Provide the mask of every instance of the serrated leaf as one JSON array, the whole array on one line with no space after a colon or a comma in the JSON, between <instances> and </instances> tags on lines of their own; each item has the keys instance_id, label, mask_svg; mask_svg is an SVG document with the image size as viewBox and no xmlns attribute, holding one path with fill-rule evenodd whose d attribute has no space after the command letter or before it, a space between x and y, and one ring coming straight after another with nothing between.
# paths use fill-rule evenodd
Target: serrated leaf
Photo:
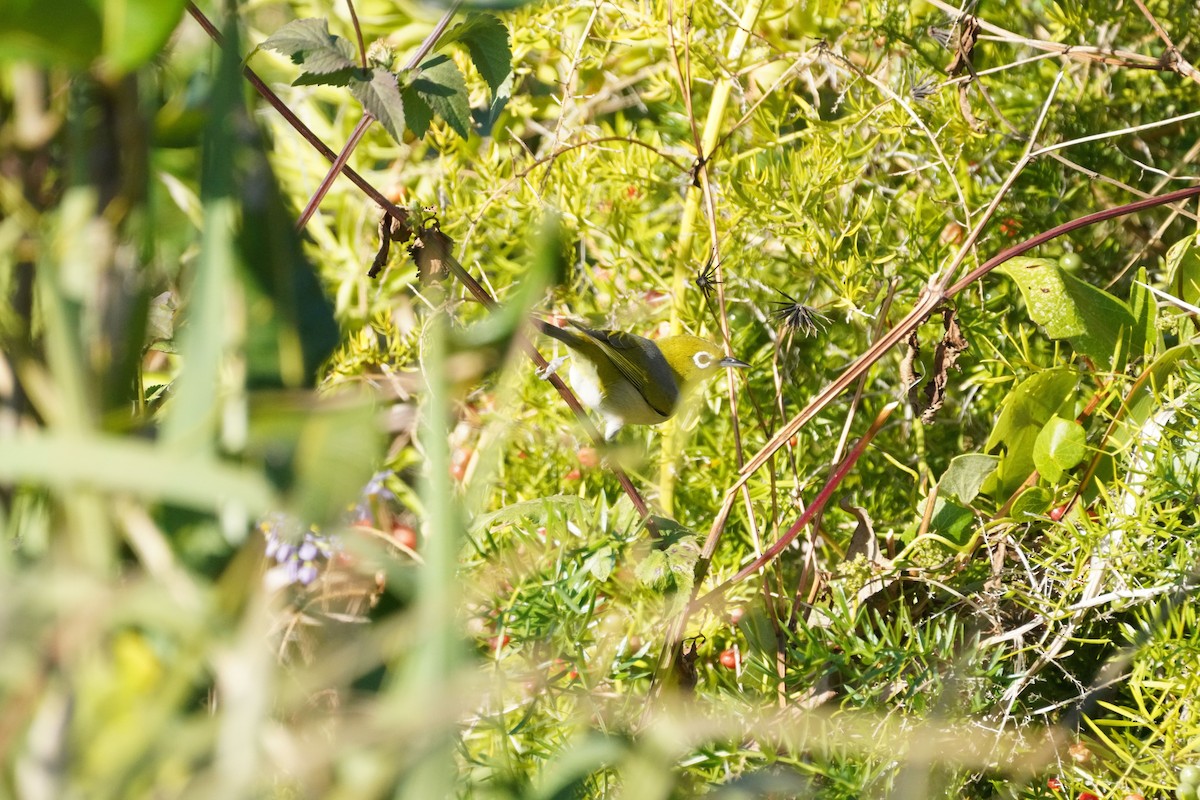
<instances>
[{"instance_id":1,"label":"serrated leaf","mask_svg":"<svg viewBox=\"0 0 1200 800\"><path fill-rule=\"evenodd\" d=\"M320 18L296 20L281 27L263 42L261 46L289 56L294 63L304 65L306 73L321 74L335 73L355 66L355 50L348 41L329 32L327 20Z\"/></svg>"},{"instance_id":2,"label":"serrated leaf","mask_svg":"<svg viewBox=\"0 0 1200 800\"><path fill-rule=\"evenodd\" d=\"M349 67L337 71L326 73L316 73L304 72L293 81L291 85L296 86L318 85L341 86L348 86L351 80L355 78L366 79L367 73L357 67Z\"/></svg>"},{"instance_id":3,"label":"serrated leaf","mask_svg":"<svg viewBox=\"0 0 1200 800\"><path fill-rule=\"evenodd\" d=\"M438 54L423 63L412 83L412 87L437 116L443 119L464 139L469 136L471 119L467 91L462 74L452 59L448 55Z\"/></svg>"},{"instance_id":4,"label":"serrated leaf","mask_svg":"<svg viewBox=\"0 0 1200 800\"><path fill-rule=\"evenodd\" d=\"M384 127L396 142L402 143L405 126L404 108L396 76L382 67L374 67L370 73L370 80L352 79L349 85L352 94Z\"/></svg>"},{"instance_id":5,"label":"serrated leaf","mask_svg":"<svg viewBox=\"0 0 1200 800\"><path fill-rule=\"evenodd\" d=\"M490 14L474 13L468 15L465 21L455 26L439 41L439 45L455 42L459 42L464 45L477 69L492 90L494 96L498 94L502 85L512 74L512 57L507 29L499 19Z\"/></svg>"},{"instance_id":6,"label":"serrated leaf","mask_svg":"<svg viewBox=\"0 0 1200 800\"><path fill-rule=\"evenodd\" d=\"M656 591L664 591L670 584L671 572L667 556L662 550L652 550L636 567L635 574L640 583Z\"/></svg>"},{"instance_id":7,"label":"serrated leaf","mask_svg":"<svg viewBox=\"0 0 1200 800\"><path fill-rule=\"evenodd\" d=\"M425 101L415 87L411 85L404 87L401 93L407 127L417 138L423 138L432 120L433 112L429 105Z\"/></svg>"},{"instance_id":8,"label":"serrated leaf","mask_svg":"<svg viewBox=\"0 0 1200 800\"><path fill-rule=\"evenodd\" d=\"M489 107L485 109L473 109L472 114L476 130L483 136L490 136L493 129L511 97L513 82L513 73L511 73L496 91Z\"/></svg>"},{"instance_id":9,"label":"serrated leaf","mask_svg":"<svg viewBox=\"0 0 1200 800\"><path fill-rule=\"evenodd\" d=\"M985 480L996 470L999 459L993 455L970 453L953 458L938 484L938 491L940 495L950 498L963 505L968 505L977 495Z\"/></svg>"},{"instance_id":10,"label":"serrated leaf","mask_svg":"<svg viewBox=\"0 0 1200 800\"><path fill-rule=\"evenodd\" d=\"M1057 483L1064 472L1076 466L1084 459L1086 452L1086 435L1084 429L1077 422L1054 416L1042 429L1036 439L1033 451L1033 459L1038 472L1052 483Z\"/></svg>"},{"instance_id":11,"label":"serrated leaf","mask_svg":"<svg viewBox=\"0 0 1200 800\"><path fill-rule=\"evenodd\" d=\"M1009 261L997 270L1017 281L1032 319L1044 328L1051 338L1068 340L1075 349L1100 364L1115 366L1121 360L1118 354L1126 352L1124 342L1132 333L1134 325L1133 315L1126 304L1114 296L1072 276L1058 267L1057 263L1046 259L1019 258Z\"/></svg>"}]
</instances>

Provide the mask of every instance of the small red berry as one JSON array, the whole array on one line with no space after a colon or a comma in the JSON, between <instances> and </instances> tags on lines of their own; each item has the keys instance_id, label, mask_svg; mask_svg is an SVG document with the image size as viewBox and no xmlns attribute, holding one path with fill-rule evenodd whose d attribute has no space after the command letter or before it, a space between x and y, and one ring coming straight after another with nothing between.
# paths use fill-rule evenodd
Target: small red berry
<instances>
[{"instance_id":1,"label":"small red berry","mask_svg":"<svg viewBox=\"0 0 1200 800\"><path fill-rule=\"evenodd\" d=\"M394 523L392 527L392 536L398 544L407 549L412 550L416 550L418 542L417 533L411 526L401 523Z\"/></svg>"},{"instance_id":2,"label":"small red berry","mask_svg":"<svg viewBox=\"0 0 1200 800\"><path fill-rule=\"evenodd\" d=\"M488 649L494 652L497 652L506 646L512 639L507 635L492 636L488 640Z\"/></svg>"},{"instance_id":3,"label":"small red berry","mask_svg":"<svg viewBox=\"0 0 1200 800\"><path fill-rule=\"evenodd\" d=\"M582 474L580 470L576 468L571 470L565 475L565 479L569 481L579 480Z\"/></svg>"},{"instance_id":4,"label":"small red berry","mask_svg":"<svg viewBox=\"0 0 1200 800\"><path fill-rule=\"evenodd\" d=\"M1065 514L1068 508L1068 504L1064 504L1051 510L1049 514L1050 519L1056 522L1060 521Z\"/></svg>"},{"instance_id":5,"label":"small red berry","mask_svg":"<svg viewBox=\"0 0 1200 800\"><path fill-rule=\"evenodd\" d=\"M1047 786L1051 791L1060 792L1063 790L1063 786L1062 781L1058 778L1054 777L1047 780Z\"/></svg>"},{"instance_id":6,"label":"small red berry","mask_svg":"<svg viewBox=\"0 0 1200 800\"><path fill-rule=\"evenodd\" d=\"M731 669L736 669L738 665L738 652L734 649L726 649L719 654L719 661L722 666Z\"/></svg>"},{"instance_id":7,"label":"small red berry","mask_svg":"<svg viewBox=\"0 0 1200 800\"><path fill-rule=\"evenodd\" d=\"M1098 796L1092 793L1087 791L1082 791L1078 796L1077 800L1099 800Z\"/></svg>"}]
</instances>

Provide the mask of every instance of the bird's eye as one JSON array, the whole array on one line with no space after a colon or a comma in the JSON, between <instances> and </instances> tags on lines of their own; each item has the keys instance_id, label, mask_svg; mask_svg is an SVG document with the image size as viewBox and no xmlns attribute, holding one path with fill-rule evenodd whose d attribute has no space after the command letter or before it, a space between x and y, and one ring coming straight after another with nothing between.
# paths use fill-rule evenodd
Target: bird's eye
<instances>
[{"instance_id":1,"label":"bird's eye","mask_svg":"<svg viewBox=\"0 0 1200 800\"><path fill-rule=\"evenodd\" d=\"M693 355L693 361L697 368L704 370L710 368L714 362L713 357L710 353L703 351L699 351Z\"/></svg>"}]
</instances>

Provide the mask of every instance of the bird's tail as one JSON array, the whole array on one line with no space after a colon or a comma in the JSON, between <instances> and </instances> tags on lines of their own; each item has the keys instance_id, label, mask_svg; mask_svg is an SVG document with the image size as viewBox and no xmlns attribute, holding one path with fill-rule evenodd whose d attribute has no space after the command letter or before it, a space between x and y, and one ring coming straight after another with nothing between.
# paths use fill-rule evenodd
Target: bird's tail
<instances>
[{"instance_id":1,"label":"bird's tail","mask_svg":"<svg viewBox=\"0 0 1200 800\"><path fill-rule=\"evenodd\" d=\"M588 340L584 335L573 330L561 328L537 317L531 317L531 324L542 333L561 342L570 348L578 350L586 348ZM571 319L570 324L581 330L587 330Z\"/></svg>"}]
</instances>

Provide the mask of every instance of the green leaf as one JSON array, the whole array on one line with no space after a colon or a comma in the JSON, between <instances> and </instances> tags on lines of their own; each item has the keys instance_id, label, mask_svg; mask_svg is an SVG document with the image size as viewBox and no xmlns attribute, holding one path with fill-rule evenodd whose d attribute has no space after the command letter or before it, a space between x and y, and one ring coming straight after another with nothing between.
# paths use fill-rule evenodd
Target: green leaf
<instances>
[{"instance_id":1,"label":"green leaf","mask_svg":"<svg viewBox=\"0 0 1200 800\"><path fill-rule=\"evenodd\" d=\"M1129 305L1135 321L1130 346L1130 359L1150 357L1158 348L1158 330L1157 326L1158 310L1157 302L1153 294L1148 288L1148 276L1144 266L1138 272L1131 287Z\"/></svg>"},{"instance_id":2,"label":"green leaf","mask_svg":"<svg viewBox=\"0 0 1200 800\"><path fill-rule=\"evenodd\" d=\"M237 184L241 200L241 227L237 241L241 255L239 273L251 318L247 321L245 337L246 379L250 389L315 387L320 367L341 340L332 305L310 260L306 257L260 140L256 136L249 144L243 139L237 151Z\"/></svg>"},{"instance_id":3,"label":"green leaf","mask_svg":"<svg viewBox=\"0 0 1200 800\"><path fill-rule=\"evenodd\" d=\"M501 86L510 78L512 71L512 56L507 28L496 16L483 13L473 13L445 34L439 42L439 46L457 41L466 47L474 64L495 95L499 93Z\"/></svg>"},{"instance_id":4,"label":"green leaf","mask_svg":"<svg viewBox=\"0 0 1200 800\"><path fill-rule=\"evenodd\" d=\"M938 491L940 495L950 498L963 505L969 505L978 494L985 480L996 470L999 459L993 455L970 453L954 457L938 484Z\"/></svg>"},{"instance_id":5,"label":"green leaf","mask_svg":"<svg viewBox=\"0 0 1200 800\"><path fill-rule=\"evenodd\" d=\"M159 52L179 23L186 4L185 0L54 0L46 3L29 0L7 0L0 9L0 60L26 60L84 68L99 58L98 68L110 78L125 74L147 62Z\"/></svg>"},{"instance_id":6,"label":"green leaf","mask_svg":"<svg viewBox=\"0 0 1200 800\"><path fill-rule=\"evenodd\" d=\"M591 573L596 580L602 582L608 580L615 568L616 562L616 554L611 546L603 546L589 557L584 563L583 568Z\"/></svg>"},{"instance_id":7,"label":"green leaf","mask_svg":"<svg viewBox=\"0 0 1200 800\"><path fill-rule=\"evenodd\" d=\"M1046 423L1068 404L1073 405L1078 374L1068 368L1059 368L1035 374L1018 385L1004 398L1000 415L986 445L987 451L1003 444L1005 449L996 470L980 490L996 497L1009 494L1017 488L1034 469L1033 448L1037 437ZM1063 416L1074 416L1072 407Z\"/></svg>"},{"instance_id":8,"label":"green leaf","mask_svg":"<svg viewBox=\"0 0 1200 800\"><path fill-rule=\"evenodd\" d=\"M1135 320L1128 306L1116 297L1070 275L1058 267L1057 263L1046 259L1016 258L1001 266L998 271L1010 276L1019 286L1032 319L1044 328L1051 338L1068 340L1076 350L1099 364L1117 367L1126 348L1122 345L1132 334Z\"/></svg>"},{"instance_id":9,"label":"green leaf","mask_svg":"<svg viewBox=\"0 0 1200 800\"><path fill-rule=\"evenodd\" d=\"M408 128L417 138L423 138L433 118L433 110L414 86L409 85L404 87L401 93L405 117Z\"/></svg>"},{"instance_id":10,"label":"green leaf","mask_svg":"<svg viewBox=\"0 0 1200 800\"><path fill-rule=\"evenodd\" d=\"M348 67L343 69L327 73L316 73L304 72L292 82L293 86L319 85L340 86L349 86L350 81L357 77L364 80L368 78L369 73L357 67Z\"/></svg>"},{"instance_id":11,"label":"green leaf","mask_svg":"<svg viewBox=\"0 0 1200 800\"><path fill-rule=\"evenodd\" d=\"M939 495L934 502L934 509L930 523L930 531L939 535L951 541L960 546L964 545L970 538L970 533L974 527L975 514L970 510L950 501Z\"/></svg>"},{"instance_id":12,"label":"green leaf","mask_svg":"<svg viewBox=\"0 0 1200 800\"><path fill-rule=\"evenodd\" d=\"M355 51L350 42L329 32L327 20L320 18L296 20L281 27L263 42L261 46L289 56L294 63L303 65L307 73L323 74L336 73L355 66Z\"/></svg>"},{"instance_id":13,"label":"green leaf","mask_svg":"<svg viewBox=\"0 0 1200 800\"><path fill-rule=\"evenodd\" d=\"M376 66L370 72L370 80L352 78L349 85L352 94L384 127L396 142L402 143L405 126L404 106L395 74Z\"/></svg>"},{"instance_id":14,"label":"green leaf","mask_svg":"<svg viewBox=\"0 0 1200 800\"><path fill-rule=\"evenodd\" d=\"M1054 498L1049 490L1041 486L1031 486L1020 494L1013 503L1010 509L1010 517L1020 522L1027 522L1030 517L1037 517L1045 514Z\"/></svg>"},{"instance_id":15,"label":"green leaf","mask_svg":"<svg viewBox=\"0 0 1200 800\"><path fill-rule=\"evenodd\" d=\"M667 554L660 550L652 550L636 567L635 574L639 582L651 589L658 591L665 591L671 585L671 572Z\"/></svg>"},{"instance_id":16,"label":"green leaf","mask_svg":"<svg viewBox=\"0 0 1200 800\"><path fill-rule=\"evenodd\" d=\"M104 69L117 74L124 74L146 63L160 51L180 21L186 5L186 0L106 0L103 4L103 47Z\"/></svg>"},{"instance_id":17,"label":"green leaf","mask_svg":"<svg viewBox=\"0 0 1200 800\"><path fill-rule=\"evenodd\" d=\"M776 657L778 644L774 626L765 609L760 605L756 604L746 611L737 625L746 639L748 653L759 656L767 663L773 663Z\"/></svg>"},{"instance_id":18,"label":"green leaf","mask_svg":"<svg viewBox=\"0 0 1200 800\"><path fill-rule=\"evenodd\" d=\"M1169 292L1177 298L1193 306L1200 306L1200 236L1189 236L1176 243L1169 249L1165 258L1165 263L1167 268Z\"/></svg>"},{"instance_id":19,"label":"green leaf","mask_svg":"<svg viewBox=\"0 0 1200 800\"><path fill-rule=\"evenodd\" d=\"M467 90L461 73L454 61L447 55L441 54L434 56L422 64L415 78L411 84L417 93L436 115L443 119L464 139L469 136L471 121Z\"/></svg>"},{"instance_id":20,"label":"green leaf","mask_svg":"<svg viewBox=\"0 0 1200 800\"><path fill-rule=\"evenodd\" d=\"M1036 439L1033 452L1034 463L1039 473L1052 483L1057 483L1064 472L1073 468L1084 459L1086 451L1086 435L1082 426L1073 420L1054 417L1042 428Z\"/></svg>"},{"instance_id":21,"label":"green leaf","mask_svg":"<svg viewBox=\"0 0 1200 800\"><path fill-rule=\"evenodd\" d=\"M101 54L104 31L100 9L96 3L85 0L57 0L52 4L30 0L11 0L5 3L2 12L3 22L0 26L0 61L12 61L25 60L83 68Z\"/></svg>"},{"instance_id":22,"label":"green leaf","mask_svg":"<svg viewBox=\"0 0 1200 800\"><path fill-rule=\"evenodd\" d=\"M213 513L233 507L251 516L262 515L276 506L276 497L260 471L226 463L196 451L183 452L144 440L79 434L38 433L9 438L0 450L0 484L28 484L45 486L64 493L87 489L146 498L161 503L170 503Z\"/></svg>"}]
</instances>

